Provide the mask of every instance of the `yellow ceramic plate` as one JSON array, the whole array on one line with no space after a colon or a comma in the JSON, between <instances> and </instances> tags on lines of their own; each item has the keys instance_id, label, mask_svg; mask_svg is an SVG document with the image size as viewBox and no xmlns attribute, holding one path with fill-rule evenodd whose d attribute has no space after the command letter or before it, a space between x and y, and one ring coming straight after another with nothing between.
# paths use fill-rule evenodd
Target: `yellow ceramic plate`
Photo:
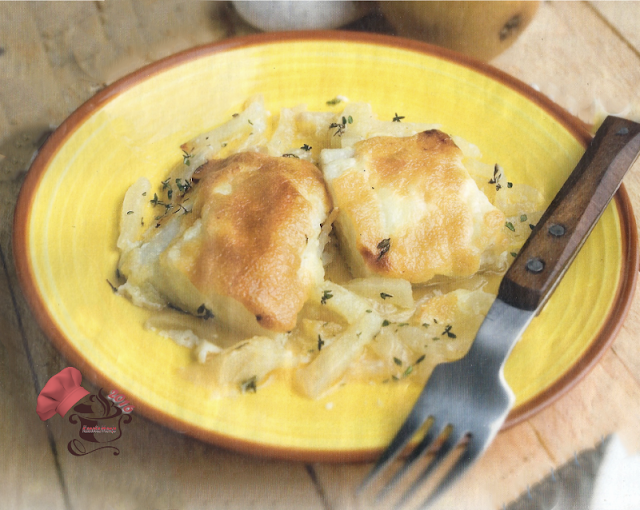
<instances>
[{"instance_id":1,"label":"yellow ceramic plate","mask_svg":"<svg viewBox=\"0 0 640 510\"><path fill-rule=\"evenodd\" d=\"M119 212L126 189L141 175L157 183L181 157L180 144L228 119L251 94L262 93L270 111L306 102L310 110L338 110L325 103L337 95L371 103L381 119L391 119L396 112L407 120L433 122L481 147L486 163L500 162L512 180L540 187L550 200L581 156L589 136L580 123L533 90L498 71L449 52L403 39L357 34L315 32L306 34L271 34L233 40L184 52L145 68L108 87L76 111L50 138L28 174L16 211L14 246L20 281L38 320L54 343L82 373L104 387L117 389L136 405L136 410L162 423L208 441L252 453L309 460L350 460L371 458L385 446L407 414L419 390L404 383L344 386L317 402L296 395L283 383L272 383L255 394L216 400L179 374L191 361L189 350L142 328L148 313L113 293L106 281L115 277ZM633 291L637 258L634 219L624 190L610 206L543 313L534 322L508 361L505 374L518 399L507 424L512 424L550 402L584 374L606 348L622 320Z\"/></svg>"}]
</instances>

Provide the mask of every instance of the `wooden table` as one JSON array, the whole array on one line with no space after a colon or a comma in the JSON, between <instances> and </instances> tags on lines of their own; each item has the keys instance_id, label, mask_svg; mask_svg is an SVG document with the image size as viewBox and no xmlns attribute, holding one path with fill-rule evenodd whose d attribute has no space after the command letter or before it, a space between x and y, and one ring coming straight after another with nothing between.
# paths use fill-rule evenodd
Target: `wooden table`
<instances>
[{"instance_id":1,"label":"wooden table","mask_svg":"<svg viewBox=\"0 0 640 510\"><path fill-rule=\"evenodd\" d=\"M139 417L119 442L120 455L89 455L78 459L65 451L71 432L60 420L40 421L35 412L36 397L47 380L67 365L37 327L17 284L11 248L11 227L15 200L31 156L43 131L56 125L99 88L137 67L187 47L255 31L239 19L226 3L171 2L150 0L102 2L5 2L0 4L0 299L0 389L0 507L7 509L136 509L257 508L340 509L353 508L352 492L370 465L303 464L254 458L207 445ZM640 450L640 350L636 332L640 324L640 298L638 294L615 343L589 375L563 398L531 419L499 435L487 453L442 504L442 508L496 509L513 499L582 449L591 447L612 431L618 432L629 450ZM513 46L491 63L535 87L589 123L605 109L640 119L640 3L626 2L543 3L533 23ZM637 164L624 181L635 208L640 211L640 168Z\"/></svg>"}]
</instances>

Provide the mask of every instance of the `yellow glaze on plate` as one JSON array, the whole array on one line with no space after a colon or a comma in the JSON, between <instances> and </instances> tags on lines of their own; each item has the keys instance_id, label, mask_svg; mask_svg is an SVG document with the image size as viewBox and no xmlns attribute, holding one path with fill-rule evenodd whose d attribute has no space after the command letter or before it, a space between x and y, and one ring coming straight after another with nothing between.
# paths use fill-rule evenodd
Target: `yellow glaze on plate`
<instances>
[{"instance_id":1,"label":"yellow glaze on plate","mask_svg":"<svg viewBox=\"0 0 640 510\"><path fill-rule=\"evenodd\" d=\"M181 161L180 144L228 119L250 95L263 94L270 112L305 102L311 110L338 111L344 105L327 106L325 102L338 95L370 103L380 119L392 119L397 112L408 120L440 123L443 131L459 135L480 147L485 163L500 162L510 180L540 187L550 201L581 156L584 146L551 113L505 83L477 69L423 51L357 40L314 40L309 36L303 40L254 39L238 46L214 47L176 57L150 72L140 72L98 96L97 109L86 108L67 123L68 133L58 132L51 143L63 142L57 151L45 150L36 164L47 167L39 181L34 182L24 248L36 295L27 293L31 303L46 302L45 308L34 307L46 330L75 366L104 385L111 383L142 412L177 429L216 443L251 452L309 460L369 458L386 445L405 417L420 389L406 383L344 386L316 402L291 392L289 382L275 379L257 392L233 398L211 399L205 389L190 382L181 372L192 362L189 350L142 328L149 312L114 294L105 280L113 278L118 256L116 245L120 209L126 189L141 175L158 184L171 166ZM521 407L548 389L581 359L600 330L615 299L622 267L622 236L619 216L614 205L609 207L557 291L516 348L506 366L506 377ZM25 198L17 211L26 214Z\"/></svg>"}]
</instances>

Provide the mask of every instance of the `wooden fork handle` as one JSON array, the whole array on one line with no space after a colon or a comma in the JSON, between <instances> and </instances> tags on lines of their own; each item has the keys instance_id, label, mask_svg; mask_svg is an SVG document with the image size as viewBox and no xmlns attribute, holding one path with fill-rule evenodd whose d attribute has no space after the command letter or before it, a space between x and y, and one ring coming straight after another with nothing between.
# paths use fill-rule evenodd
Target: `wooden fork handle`
<instances>
[{"instance_id":1,"label":"wooden fork handle","mask_svg":"<svg viewBox=\"0 0 640 510\"><path fill-rule=\"evenodd\" d=\"M498 296L505 302L520 309L534 311L542 307L568 268L620 185L624 176L636 159L640 150L640 124L609 115L600 127L585 153L536 226L502 281Z\"/></svg>"}]
</instances>

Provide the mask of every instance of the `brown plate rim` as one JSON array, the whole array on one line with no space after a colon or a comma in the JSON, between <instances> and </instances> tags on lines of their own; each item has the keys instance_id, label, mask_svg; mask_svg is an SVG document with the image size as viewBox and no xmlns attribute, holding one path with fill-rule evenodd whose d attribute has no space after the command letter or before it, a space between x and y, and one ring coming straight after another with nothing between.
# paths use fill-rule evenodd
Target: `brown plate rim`
<instances>
[{"instance_id":1,"label":"brown plate rim","mask_svg":"<svg viewBox=\"0 0 640 510\"><path fill-rule=\"evenodd\" d=\"M90 115L121 93L163 71L204 56L251 46L294 42L327 40L398 48L446 60L481 73L521 94L544 110L563 126L586 148L591 138L586 124L564 110L545 96L519 80L490 65L452 51L425 43L393 36L368 33L336 31L299 31L293 32L265 33L229 39L189 49L150 64L114 82L88 100L69 116L51 135L34 160L21 189L14 212L13 235L13 253L18 279L30 308L44 333L69 361L79 367L93 383L111 388L118 387L115 381L95 367L88 364L80 352L70 345L51 317L45 303L36 286L28 256L28 224L35 193L49 163L63 144ZM615 202L621 223L623 256L620 280L613 305L602 328L582 357L559 379L533 399L514 409L507 418L503 430L530 418L566 393L593 368L615 339L631 304L637 280L639 256L636 224L630 200L625 189L622 185L615 197ZM201 428L175 418L152 406L137 405L140 414L177 431L184 432L195 438L240 452L272 458L300 461L348 462L373 460L381 453L381 449L342 450L304 449L269 445L236 438Z\"/></svg>"}]
</instances>

